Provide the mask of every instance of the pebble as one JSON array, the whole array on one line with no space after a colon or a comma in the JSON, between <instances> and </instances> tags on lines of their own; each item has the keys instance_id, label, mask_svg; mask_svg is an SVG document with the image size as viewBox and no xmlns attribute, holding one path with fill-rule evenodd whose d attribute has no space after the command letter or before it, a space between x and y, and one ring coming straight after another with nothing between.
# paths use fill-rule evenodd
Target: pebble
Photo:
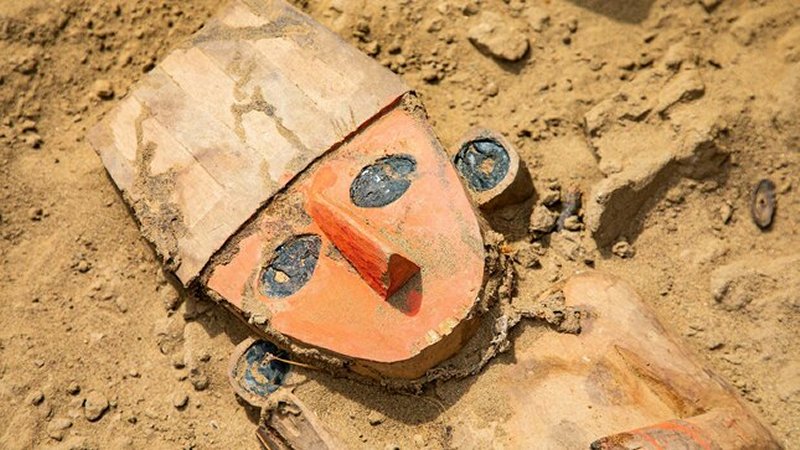
<instances>
[{"instance_id":1,"label":"pebble","mask_svg":"<svg viewBox=\"0 0 800 450\"><path fill-rule=\"evenodd\" d=\"M535 249L530 246L517 250L514 260L518 263L525 268L530 269L541 266L540 261L537 253Z\"/></svg>"},{"instance_id":2,"label":"pebble","mask_svg":"<svg viewBox=\"0 0 800 450\"><path fill-rule=\"evenodd\" d=\"M635 250L632 245L625 240L620 240L613 245L612 249L612 253L621 258L625 259L633 257L635 254Z\"/></svg>"},{"instance_id":3,"label":"pebble","mask_svg":"<svg viewBox=\"0 0 800 450\"><path fill-rule=\"evenodd\" d=\"M663 114L674 105L683 102L688 102L703 96L705 89L704 83L697 70L687 70L680 73L674 77L664 86L659 94L655 108L656 113Z\"/></svg>"},{"instance_id":4,"label":"pebble","mask_svg":"<svg viewBox=\"0 0 800 450\"><path fill-rule=\"evenodd\" d=\"M109 408L109 403L106 397L102 393L93 390L88 393L84 405L84 416L91 422L99 420Z\"/></svg>"},{"instance_id":5,"label":"pebble","mask_svg":"<svg viewBox=\"0 0 800 450\"><path fill-rule=\"evenodd\" d=\"M37 149L41 147L44 142L42 138L39 134L35 133L26 133L24 136L24 140L26 144L32 148Z\"/></svg>"},{"instance_id":6,"label":"pebble","mask_svg":"<svg viewBox=\"0 0 800 450\"><path fill-rule=\"evenodd\" d=\"M578 29L578 22L577 18L571 17L566 21L565 25L567 29L568 29L570 33L575 33Z\"/></svg>"},{"instance_id":7,"label":"pebble","mask_svg":"<svg viewBox=\"0 0 800 450\"><path fill-rule=\"evenodd\" d=\"M80 393L81 389L78 383L74 381L69 384L67 388L67 392L71 395L76 395Z\"/></svg>"},{"instance_id":8,"label":"pebble","mask_svg":"<svg viewBox=\"0 0 800 450\"><path fill-rule=\"evenodd\" d=\"M183 369L185 366L185 357L183 353L174 353L171 359L172 366L176 369Z\"/></svg>"},{"instance_id":9,"label":"pebble","mask_svg":"<svg viewBox=\"0 0 800 450\"><path fill-rule=\"evenodd\" d=\"M128 312L128 307L125 298L120 296L120 297L115 297L114 302L119 312L124 313Z\"/></svg>"},{"instance_id":10,"label":"pebble","mask_svg":"<svg viewBox=\"0 0 800 450\"><path fill-rule=\"evenodd\" d=\"M48 436L55 440L60 441L63 439L66 430L72 426L72 421L67 418L55 418L49 422L47 426L47 430Z\"/></svg>"},{"instance_id":11,"label":"pebble","mask_svg":"<svg viewBox=\"0 0 800 450\"><path fill-rule=\"evenodd\" d=\"M385 421L385 417L380 413L374 410L369 413L369 414L367 418L368 421L371 426L376 426L381 424Z\"/></svg>"},{"instance_id":12,"label":"pebble","mask_svg":"<svg viewBox=\"0 0 800 450\"><path fill-rule=\"evenodd\" d=\"M534 209L531 215L530 220L529 230L533 232L543 233L547 233L553 230L556 224L558 216L543 205L537 205Z\"/></svg>"},{"instance_id":13,"label":"pebble","mask_svg":"<svg viewBox=\"0 0 800 450\"><path fill-rule=\"evenodd\" d=\"M548 190L542 194L541 204L548 206L552 206L561 200L561 194L559 190Z\"/></svg>"},{"instance_id":14,"label":"pebble","mask_svg":"<svg viewBox=\"0 0 800 450\"><path fill-rule=\"evenodd\" d=\"M188 395L184 392L180 391L176 391L171 396L173 405L176 409L181 410L187 406L189 399Z\"/></svg>"},{"instance_id":15,"label":"pebble","mask_svg":"<svg viewBox=\"0 0 800 450\"><path fill-rule=\"evenodd\" d=\"M378 42L376 41L372 41L366 45L364 49L367 54L368 55L373 57L377 56L380 52L380 46Z\"/></svg>"},{"instance_id":16,"label":"pebble","mask_svg":"<svg viewBox=\"0 0 800 450\"><path fill-rule=\"evenodd\" d=\"M468 40L480 51L486 53L495 58L506 61L513 62L518 61L523 58L529 49L529 42L527 37L523 34L509 25L502 17L497 14L489 12L481 13L480 22L468 30Z\"/></svg>"},{"instance_id":17,"label":"pebble","mask_svg":"<svg viewBox=\"0 0 800 450\"><path fill-rule=\"evenodd\" d=\"M723 203L721 207L719 212L720 214L720 218L723 224L728 224L732 218L733 212L733 207L728 203Z\"/></svg>"},{"instance_id":18,"label":"pebble","mask_svg":"<svg viewBox=\"0 0 800 450\"><path fill-rule=\"evenodd\" d=\"M40 391L36 390L36 391L31 392L25 401L32 405L37 406L41 404L44 400L44 394Z\"/></svg>"},{"instance_id":19,"label":"pebble","mask_svg":"<svg viewBox=\"0 0 800 450\"><path fill-rule=\"evenodd\" d=\"M715 9L721 4L722 0L700 0L701 5L702 4L704 8L707 12L711 12Z\"/></svg>"},{"instance_id":20,"label":"pebble","mask_svg":"<svg viewBox=\"0 0 800 450\"><path fill-rule=\"evenodd\" d=\"M427 67L422 70L421 74L424 81L430 84L434 84L440 81L440 75L438 71L434 68L430 67Z\"/></svg>"},{"instance_id":21,"label":"pebble","mask_svg":"<svg viewBox=\"0 0 800 450\"><path fill-rule=\"evenodd\" d=\"M103 79L98 79L93 83L92 88L92 93L94 97L103 100L109 100L113 98L115 94L113 87L110 81Z\"/></svg>"},{"instance_id":22,"label":"pebble","mask_svg":"<svg viewBox=\"0 0 800 450\"><path fill-rule=\"evenodd\" d=\"M564 220L564 229L571 231L580 231L582 228L582 224L577 216L573 215L568 217Z\"/></svg>"},{"instance_id":23,"label":"pebble","mask_svg":"<svg viewBox=\"0 0 800 450\"><path fill-rule=\"evenodd\" d=\"M549 25L550 21L550 17L549 13L545 10L539 7L531 6L526 10L526 14L527 18L532 30L536 32L541 32Z\"/></svg>"},{"instance_id":24,"label":"pebble","mask_svg":"<svg viewBox=\"0 0 800 450\"><path fill-rule=\"evenodd\" d=\"M695 59L694 50L688 46L685 42L679 42L669 47L665 53L662 59L664 66L668 69L676 71L686 62Z\"/></svg>"},{"instance_id":25,"label":"pebble","mask_svg":"<svg viewBox=\"0 0 800 450\"><path fill-rule=\"evenodd\" d=\"M33 221L39 221L43 218L44 212L42 208L34 208L36 207L29 209L28 214L30 220Z\"/></svg>"},{"instance_id":26,"label":"pebble","mask_svg":"<svg viewBox=\"0 0 800 450\"><path fill-rule=\"evenodd\" d=\"M89 271L91 267L89 263L85 260L80 260L77 265L77 270L81 273L85 273Z\"/></svg>"},{"instance_id":27,"label":"pebble","mask_svg":"<svg viewBox=\"0 0 800 450\"><path fill-rule=\"evenodd\" d=\"M466 16L472 16L477 14L480 10L478 4L474 2L468 2L467 4L462 7L462 13Z\"/></svg>"},{"instance_id":28,"label":"pebble","mask_svg":"<svg viewBox=\"0 0 800 450\"><path fill-rule=\"evenodd\" d=\"M498 95L499 93L499 88L497 84L493 82L488 82L485 88L486 95L490 97L494 97Z\"/></svg>"},{"instance_id":29,"label":"pebble","mask_svg":"<svg viewBox=\"0 0 800 450\"><path fill-rule=\"evenodd\" d=\"M209 387L209 379L207 375L192 370L192 372L190 375L190 381L193 387L197 391L202 391Z\"/></svg>"}]
</instances>

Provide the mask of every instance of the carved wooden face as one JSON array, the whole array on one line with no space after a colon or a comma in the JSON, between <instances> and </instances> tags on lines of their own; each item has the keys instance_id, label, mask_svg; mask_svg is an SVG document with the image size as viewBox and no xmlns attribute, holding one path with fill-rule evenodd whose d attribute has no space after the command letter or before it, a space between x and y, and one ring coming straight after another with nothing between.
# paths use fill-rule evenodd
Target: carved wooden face
<instances>
[{"instance_id":1,"label":"carved wooden face","mask_svg":"<svg viewBox=\"0 0 800 450\"><path fill-rule=\"evenodd\" d=\"M232 256L210 269L207 287L248 314L265 317L267 330L287 337L295 343L380 366L379 372L408 377L417 376L458 350L466 334L462 325L471 314L483 282L484 250L477 219L455 170L426 123L399 107L383 115L339 148L326 155L266 207L230 249Z\"/></svg>"}]
</instances>

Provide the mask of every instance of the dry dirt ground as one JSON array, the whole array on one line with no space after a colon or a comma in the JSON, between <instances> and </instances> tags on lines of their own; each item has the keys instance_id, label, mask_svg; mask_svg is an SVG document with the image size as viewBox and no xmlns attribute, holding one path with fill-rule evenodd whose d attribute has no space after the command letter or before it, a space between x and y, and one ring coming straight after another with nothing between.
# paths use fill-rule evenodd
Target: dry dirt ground
<instances>
[{"instance_id":1,"label":"dry dirt ground","mask_svg":"<svg viewBox=\"0 0 800 450\"><path fill-rule=\"evenodd\" d=\"M387 1L307 0L295 4L400 75L421 94L444 145L452 146L469 127L480 123L500 131L516 144L533 177L537 195L525 204L498 212L491 220L519 253L520 292L530 296L588 264L630 279L668 327L706 364L731 382L787 448L800 448L800 194L800 4L793 0L487 0ZM168 1L0 0L0 406L0 448L254 448L253 414L238 404L225 379L228 353L246 334L224 310L205 301L187 298L169 283L84 136L87 129L180 40L199 28L218 7L216 0ZM377 388L308 373L298 392L355 447L439 448L459 444L447 429L455 418L430 398L470 395L468 380L415 397L387 394ZM778 206L772 228L763 232L751 221L750 202L753 185L764 177L774 180ZM584 193L583 219L568 231L550 233L549 223L558 193L577 188ZM487 403L487 418L497 412Z\"/></svg>"}]
</instances>

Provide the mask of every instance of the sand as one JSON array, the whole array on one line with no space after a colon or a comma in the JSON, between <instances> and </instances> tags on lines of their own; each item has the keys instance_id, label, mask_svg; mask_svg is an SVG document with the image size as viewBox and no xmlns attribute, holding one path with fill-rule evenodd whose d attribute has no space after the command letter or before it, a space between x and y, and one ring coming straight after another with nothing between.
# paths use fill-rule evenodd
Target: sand
<instances>
[{"instance_id":1,"label":"sand","mask_svg":"<svg viewBox=\"0 0 800 450\"><path fill-rule=\"evenodd\" d=\"M474 125L489 126L516 145L533 178L536 194L529 202L496 212L489 220L518 253L521 295L532 296L575 271L591 266L629 279L671 331L708 366L733 385L787 448L800 448L800 342L797 337L800 308L800 179L800 8L795 1L594 1L446 0L426 2L308 0L294 3L402 77L419 92L444 146L451 147ZM225 377L229 353L247 334L229 313L207 300L190 298L170 283L83 135L147 71L215 12L217 2L112 2L21 0L0 5L0 246L0 448L255 448L254 413L239 405ZM504 415L503 407L483 400L487 384L470 379L427 388L422 397L389 394L380 388L299 370L293 378L298 393L355 448L440 448L455 445L448 426L458 420L449 409L451 399L480 402L487 417ZM555 233L528 230L532 211L539 221L571 188L584 192L584 207L574 230ZM751 219L751 193L762 177L774 181L777 207L771 228L762 231ZM514 337L524 341L533 330L526 328ZM492 364L478 377L492 377Z\"/></svg>"}]
</instances>

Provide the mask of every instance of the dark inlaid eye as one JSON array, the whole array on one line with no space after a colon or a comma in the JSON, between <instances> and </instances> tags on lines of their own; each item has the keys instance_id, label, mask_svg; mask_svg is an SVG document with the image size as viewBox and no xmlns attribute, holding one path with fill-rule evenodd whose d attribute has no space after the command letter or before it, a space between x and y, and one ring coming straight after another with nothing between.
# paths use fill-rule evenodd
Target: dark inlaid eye
<instances>
[{"instance_id":1,"label":"dark inlaid eye","mask_svg":"<svg viewBox=\"0 0 800 450\"><path fill-rule=\"evenodd\" d=\"M498 185L507 176L510 165L510 158L506 149L499 143L492 139L482 138L468 142L462 146L454 158L454 164L461 175L468 183L471 189L479 192L491 189Z\"/></svg>"},{"instance_id":2,"label":"dark inlaid eye","mask_svg":"<svg viewBox=\"0 0 800 450\"><path fill-rule=\"evenodd\" d=\"M757 226L763 230L769 229L772 223L776 208L775 183L768 179L761 179L754 190L751 205L751 215Z\"/></svg>"},{"instance_id":3,"label":"dark inlaid eye","mask_svg":"<svg viewBox=\"0 0 800 450\"><path fill-rule=\"evenodd\" d=\"M315 269L319 257L321 246L321 239L315 235L302 235L292 237L280 245L276 250L273 258L263 271L261 275L261 288L263 293L270 297L282 298L293 294L303 287L311 278Z\"/></svg>"},{"instance_id":4,"label":"dark inlaid eye","mask_svg":"<svg viewBox=\"0 0 800 450\"><path fill-rule=\"evenodd\" d=\"M411 185L411 178L416 169L416 160L409 155L392 155L379 159L374 163L364 167L351 183L350 190L351 201L357 206L372 208L385 206L399 199Z\"/></svg>"},{"instance_id":5,"label":"dark inlaid eye","mask_svg":"<svg viewBox=\"0 0 800 450\"><path fill-rule=\"evenodd\" d=\"M272 343L265 341L257 341L244 353L244 371L243 376L239 383L243 389L258 396L263 397L277 390L283 383L290 368L289 363L271 358L273 356L283 359L288 359L289 355L284 351L279 349Z\"/></svg>"}]
</instances>

